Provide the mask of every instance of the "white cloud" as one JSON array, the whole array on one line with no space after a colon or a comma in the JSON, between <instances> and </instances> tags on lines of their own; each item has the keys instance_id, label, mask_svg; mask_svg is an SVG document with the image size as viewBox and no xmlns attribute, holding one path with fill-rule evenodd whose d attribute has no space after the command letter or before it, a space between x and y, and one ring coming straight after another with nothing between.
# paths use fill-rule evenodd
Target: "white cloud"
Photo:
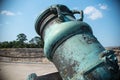
<instances>
[{"instance_id":1,"label":"white cloud","mask_svg":"<svg viewBox=\"0 0 120 80\"><path fill-rule=\"evenodd\" d=\"M16 14L10 11L4 10L2 10L1 12L0 10L0 14L10 16L14 16Z\"/></svg>"},{"instance_id":2,"label":"white cloud","mask_svg":"<svg viewBox=\"0 0 120 80\"><path fill-rule=\"evenodd\" d=\"M107 5L103 4L99 4L97 5L101 8L100 9L106 10L107 9Z\"/></svg>"},{"instance_id":3,"label":"white cloud","mask_svg":"<svg viewBox=\"0 0 120 80\"><path fill-rule=\"evenodd\" d=\"M22 14L20 11L15 13L7 10L4 10L0 11L1 16L2 15L11 16L19 15L23 15Z\"/></svg>"},{"instance_id":4,"label":"white cloud","mask_svg":"<svg viewBox=\"0 0 120 80\"><path fill-rule=\"evenodd\" d=\"M95 20L99 18L102 18L102 14L99 10L92 6L89 6L85 8L84 11L84 15L85 13L88 17L89 18L93 20Z\"/></svg>"}]
</instances>

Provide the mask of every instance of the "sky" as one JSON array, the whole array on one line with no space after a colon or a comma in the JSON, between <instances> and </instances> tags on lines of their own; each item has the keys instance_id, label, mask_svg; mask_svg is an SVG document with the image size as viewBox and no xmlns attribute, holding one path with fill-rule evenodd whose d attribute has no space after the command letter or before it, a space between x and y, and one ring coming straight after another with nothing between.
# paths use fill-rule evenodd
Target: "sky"
<instances>
[{"instance_id":1,"label":"sky","mask_svg":"<svg viewBox=\"0 0 120 80\"><path fill-rule=\"evenodd\" d=\"M83 21L87 23L91 26L94 35L102 45L106 47L111 46L120 46L120 1L118 0L0 0L0 42L8 41L12 41L17 39L17 35L21 33L22 33L26 34L28 41L32 38L36 36L40 36L36 33L35 28L35 22L37 18L42 12L43 11L50 6L56 4L61 4L65 5L71 10L75 9L76 10L83 10L84 12L84 17Z\"/></svg>"}]
</instances>

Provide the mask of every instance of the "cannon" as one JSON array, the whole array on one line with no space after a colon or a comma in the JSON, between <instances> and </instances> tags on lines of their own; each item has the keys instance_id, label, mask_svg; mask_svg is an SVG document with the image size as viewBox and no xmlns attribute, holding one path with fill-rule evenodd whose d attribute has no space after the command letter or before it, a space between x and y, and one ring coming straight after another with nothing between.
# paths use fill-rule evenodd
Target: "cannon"
<instances>
[{"instance_id":1,"label":"cannon","mask_svg":"<svg viewBox=\"0 0 120 80\"><path fill-rule=\"evenodd\" d=\"M67 7L65 5L57 4L58 5L53 5L51 6L42 13L37 19L35 25L35 29L36 31L41 37L44 42L44 53L47 58L52 62L53 62L57 69L62 79L63 80L120 80L119 77L119 70L118 61L114 53L114 51L110 50L106 50L100 43L97 39L93 34L93 32L90 26L85 22L83 22L83 17L84 17L82 9L81 11L75 10L71 10ZM81 18L77 19L76 20L75 14L79 14ZM40 79L38 80L42 80L44 79Z\"/></svg>"}]
</instances>

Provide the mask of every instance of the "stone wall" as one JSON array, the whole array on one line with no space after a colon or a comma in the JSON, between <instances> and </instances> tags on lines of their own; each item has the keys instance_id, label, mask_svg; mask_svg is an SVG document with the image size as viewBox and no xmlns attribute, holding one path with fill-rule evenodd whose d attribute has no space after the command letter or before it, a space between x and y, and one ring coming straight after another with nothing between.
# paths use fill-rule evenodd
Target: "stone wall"
<instances>
[{"instance_id":1,"label":"stone wall","mask_svg":"<svg viewBox=\"0 0 120 80\"><path fill-rule=\"evenodd\" d=\"M2 48L4 49L0 49L0 61L3 62L22 62L27 63L32 62L36 62L49 63L49 62L45 57L43 53L43 49L41 48Z\"/></svg>"},{"instance_id":2,"label":"stone wall","mask_svg":"<svg viewBox=\"0 0 120 80\"><path fill-rule=\"evenodd\" d=\"M46 59L43 53L43 49L41 48L3 48L1 49L0 50L0 61L7 62L23 62L28 63L32 62L49 63L48 59ZM120 47L107 47L109 48L105 48L109 50L114 50L116 55L117 55L117 57L120 64Z\"/></svg>"}]
</instances>

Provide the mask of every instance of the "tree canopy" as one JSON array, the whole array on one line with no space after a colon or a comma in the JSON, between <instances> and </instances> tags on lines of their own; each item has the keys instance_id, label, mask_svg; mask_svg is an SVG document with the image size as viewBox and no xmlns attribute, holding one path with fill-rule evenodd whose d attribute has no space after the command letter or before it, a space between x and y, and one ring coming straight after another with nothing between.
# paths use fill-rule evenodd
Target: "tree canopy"
<instances>
[{"instance_id":1,"label":"tree canopy","mask_svg":"<svg viewBox=\"0 0 120 80\"><path fill-rule=\"evenodd\" d=\"M27 36L23 33L21 33L17 35L17 39L15 40L19 40L18 41L23 43L23 42L27 40Z\"/></svg>"},{"instance_id":2,"label":"tree canopy","mask_svg":"<svg viewBox=\"0 0 120 80\"><path fill-rule=\"evenodd\" d=\"M32 38L29 42L26 35L24 33L21 33L17 35L17 39L16 40L10 41L8 42L8 41L0 42L0 48L43 48L43 42L42 40L41 37L36 36ZM27 41L28 41L28 42Z\"/></svg>"}]
</instances>

